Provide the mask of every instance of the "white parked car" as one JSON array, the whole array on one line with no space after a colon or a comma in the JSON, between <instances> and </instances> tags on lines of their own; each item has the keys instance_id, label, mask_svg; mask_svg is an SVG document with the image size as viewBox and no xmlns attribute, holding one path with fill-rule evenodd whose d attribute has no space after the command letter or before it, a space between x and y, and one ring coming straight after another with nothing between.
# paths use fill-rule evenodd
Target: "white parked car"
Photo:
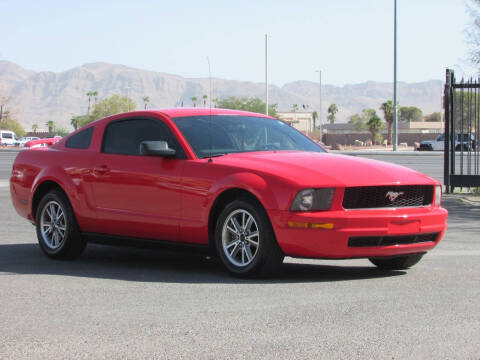
<instances>
[{"instance_id":1,"label":"white parked car","mask_svg":"<svg viewBox=\"0 0 480 360\"><path fill-rule=\"evenodd\" d=\"M5 130L0 130L0 144L4 146L14 146L17 139L17 138L14 132L13 131Z\"/></svg>"},{"instance_id":2,"label":"white parked car","mask_svg":"<svg viewBox=\"0 0 480 360\"><path fill-rule=\"evenodd\" d=\"M470 134L456 134L455 145L455 150L460 151L460 150L467 151L472 151L476 149L476 143L474 134L468 135ZM431 141L422 141L419 150L422 151L444 151L445 135L441 134L435 139Z\"/></svg>"},{"instance_id":3,"label":"white parked car","mask_svg":"<svg viewBox=\"0 0 480 360\"><path fill-rule=\"evenodd\" d=\"M15 142L15 146L17 146L24 147L27 142L33 140L37 140L40 138L38 137L24 137L19 139Z\"/></svg>"}]
</instances>

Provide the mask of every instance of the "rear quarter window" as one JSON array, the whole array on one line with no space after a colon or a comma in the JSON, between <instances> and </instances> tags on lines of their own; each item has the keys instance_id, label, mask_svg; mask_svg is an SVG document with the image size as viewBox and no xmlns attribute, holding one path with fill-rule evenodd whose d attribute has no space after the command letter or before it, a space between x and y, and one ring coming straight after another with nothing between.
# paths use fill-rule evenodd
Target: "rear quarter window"
<instances>
[{"instance_id":1,"label":"rear quarter window","mask_svg":"<svg viewBox=\"0 0 480 360\"><path fill-rule=\"evenodd\" d=\"M66 148L85 149L88 149L90 145L93 133L94 128L93 126L76 134L72 136L67 140L66 144Z\"/></svg>"}]
</instances>

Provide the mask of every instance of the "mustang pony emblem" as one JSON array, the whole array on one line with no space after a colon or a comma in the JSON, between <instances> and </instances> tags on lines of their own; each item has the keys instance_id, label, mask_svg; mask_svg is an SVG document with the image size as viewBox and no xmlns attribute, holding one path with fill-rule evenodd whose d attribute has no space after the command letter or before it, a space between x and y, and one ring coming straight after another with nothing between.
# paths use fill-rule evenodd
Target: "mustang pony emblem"
<instances>
[{"instance_id":1,"label":"mustang pony emblem","mask_svg":"<svg viewBox=\"0 0 480 360\"><path fill-rule=\"evenodd\" d=\"M404 192L400 192L391 191L387 192L387 193L385 197L391 202L394 202L399 196L404 195Z\"/></svg>"}]
</instances>

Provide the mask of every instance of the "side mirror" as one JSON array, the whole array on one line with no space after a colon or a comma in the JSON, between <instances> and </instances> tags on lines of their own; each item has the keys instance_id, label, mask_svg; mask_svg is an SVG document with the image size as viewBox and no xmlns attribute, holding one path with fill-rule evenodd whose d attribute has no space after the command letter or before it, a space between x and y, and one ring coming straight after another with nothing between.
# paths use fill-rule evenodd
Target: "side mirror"
<instances>
[{"instance_id":1,"label":"side mirror","mask_svg":"<svg viewBox=\"0 0 480 360\"><path fill-rule=\"evenodd\" d=\"M164 157L169 158L173 157L177 154L175 150L168 147L168 143L165 141L143 141L140 145L140 155L151 155Z\"/></svg>"}]
</instances>

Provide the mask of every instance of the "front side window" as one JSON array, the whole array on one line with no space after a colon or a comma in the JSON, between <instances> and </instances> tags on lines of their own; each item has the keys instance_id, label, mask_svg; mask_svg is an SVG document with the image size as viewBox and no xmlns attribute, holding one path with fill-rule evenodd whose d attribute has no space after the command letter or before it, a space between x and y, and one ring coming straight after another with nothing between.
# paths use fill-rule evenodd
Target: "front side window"
<instances>
[{"instance_id":1,"label":"front side window","mask_svg":"<svg viewBox=\"0 0 480 360\"><path fill-rule=\"evenodd\" d=\"M128 119L111 122L105 130L102 147L102 153L129 155L140 155L140 144L144 141L166 141L171 149L175 149L177 154L175 158L186 158L183 150L169 130L163 123L158 120L150 119Z\"/></svg>"},{"instance_id":2,"label":"front side window","mask_svg":"<svg viewBox=\"0 0 480 360\"><path fill-rule=\"evenodd\" d=\"M325 151L311 140L280 120L259 117L230 115L218 115L210 116L201 116L179 117L172 119L191 146L197 157L202 158L212 155L270 150L291 150L319 152Z\"/></svg>"}]
</instances>

